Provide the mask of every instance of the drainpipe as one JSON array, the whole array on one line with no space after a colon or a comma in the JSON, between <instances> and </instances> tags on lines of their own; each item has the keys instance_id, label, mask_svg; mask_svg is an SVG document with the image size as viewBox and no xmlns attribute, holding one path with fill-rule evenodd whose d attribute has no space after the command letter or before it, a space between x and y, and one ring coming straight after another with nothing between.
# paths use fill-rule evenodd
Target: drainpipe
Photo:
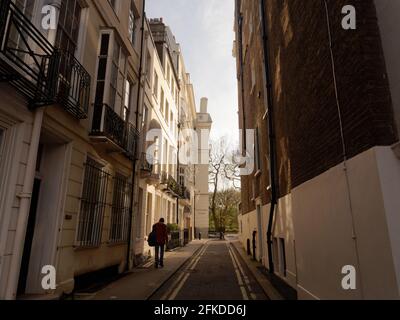
<instances>
[{"instance_id":1,"label":"drainpipe","mask_svg":"<svg viewBox=\"0 0 400 320\"><path fill-rule=\"evenodd\" d=\"M138 153L138 142L135 145L135 152L132 163L133 172L132 173L132 179L131 186L132 188L131 193L130 210L128 236L128 244L126 260L126 271L130 271L130 254L132 246L132 232L133 222L134 200L135 196L136 168ZM142 16L141 29L141 42L140 57L138 86L137 99L137 103L135 113L135 127L138 131L139 121L139 114L140 116L139 108L141 93L143 65L143 60L144 38L144 28L146 19L145 12L145 8L146 0L143 0Z\"/></svg>"},{"instance_id":2,"label":"drainpipe","mask_svg":"<svg viewBox=\"0 0 400 320\"><path fill-rule=\"evenodd\" d=\"M194 239L197 239L196 226L196 164L194 164L194 200L193 204L194 222Z\"/></svg>"},{"instance_id":3,"label":"drainpipe","mask_svg":"<svg viewBox=\"0 0 400 320\"><path fill-rule=\"evenodd\" d=\"M180 140L181 128L180 113L180 109L179 100L178 102L178 132L177 151L177 183L179 186L180 168L180 163L179 159L180 149ZM180 223L179 216L179 197L177 197L176 200L176 222L178 226L179 232L179 243L181 240L181 230L179 226L179 221Z\"/></svg>"},{"instance_id":4,"label":"drainpipe","mask_svg":"<svg viewBox=\"0 0 400 320\"><path fill-rule=\"evenodd\" d=\"M243 150L247 150L246 131L246 122L245 105L244 92L245 94L244 81L244 73L243 68L244 70L243 55L243 18L240 12L240 0L237 0L237 7L238 13L237 11L238 18L237 16L238 30L238 39L239 43L238 45L239 49L240 71L241 93L241 101L243 121L242 136ZM242 154L243 156L246 154Z\"/></svg>"},{"instance_id":5,"label":"drainpipe","mask_svg":"<svg viewBox=\"0 0 400 320\"><path fill-rule=\"evenodd\" d=\"M270 172L271 194L271 204L268 224L267 233L268 256L269 266L269 272L273 274L274 272L274 265L272 253L272 247L273 243L272 238L272 230L276 205L277 205L277 189L278 189L276 177L276 147L275 134L274 121L273 117L274 115L272 91L272 82L270 74L268 33L267 28L267 18L265 13L266 1L264 0L260 0L260 14L262 22L262 27L263 49L265 81L267 111L265 116L268 127L269 150L270 158Z\"/></svg>"},{"instance_id":6,"label":"drainpipe","mask_svg":"<svg viewBox=\"0 0 400 320\"><path fill-rule=\"evenodd\" d=\"M332 73L335 95L341 138L343 154L343 159L344 173L346 181L347 194L349 203L349 208L351 223L352 231L352 235L358 268L359 275L361 280L362 278L361 272L362 273L360 261L360 255L357 240L357 235L355 223L355 219L353 209L353 205L351 195L350 179L348 174L347 165L348 158L344 133L344 127L343 123L341 105L339 97L339 89L337 83L336 63L335 62L333 42L333 36L332 32L330 19L329 14L329 9L327 0L324 0L324 9L326 17L328 38L331 61ZM360 289L361 299L364 299L364 289L362 281L360 281Z\"/></svg>"},{"instance_id":7,"label":"drainpipe","mask_svg":"<svg viewBox=\"0 0 400 320\"><path fill-rule=\"evenodd\" d=\"M30 209L31 200L36 170L36 165L43 119L44 113L44 107L36 110L34 116L32 135L30 143L26 171L24 179L22 192L17 196L20 200L20 206L18 214L17 228L14 240L14 248L11 260L10 273L8 278L10 283L7 287L5 298L8 300L12 300L16 299L17 289L21 262L27 225Z\"/></svg>"}]
</instances>

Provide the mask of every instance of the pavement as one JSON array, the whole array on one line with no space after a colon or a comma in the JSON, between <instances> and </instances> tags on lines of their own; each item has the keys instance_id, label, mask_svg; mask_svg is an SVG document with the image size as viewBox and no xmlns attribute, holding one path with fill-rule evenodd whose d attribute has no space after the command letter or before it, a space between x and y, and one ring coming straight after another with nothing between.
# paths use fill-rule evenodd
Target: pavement
<instances>
[{"instance_id":1,"label":"pavement","mask_svg":"<svg viewBox=\"0 0 400 320\"><path fill-rule=\"evenodd\" d=\"M90 300L146 300L164 283L187 261L199 250L202 248L207 241L205 240L195 240L186 246L174 251L165 253L164 262L166 267L158 269L155 269L153 260L146 264L140 267L135 269L127 275L120 279L112 283L96 293L88 295L81 294L77 299Z\"/></svg>"}]
</instances>

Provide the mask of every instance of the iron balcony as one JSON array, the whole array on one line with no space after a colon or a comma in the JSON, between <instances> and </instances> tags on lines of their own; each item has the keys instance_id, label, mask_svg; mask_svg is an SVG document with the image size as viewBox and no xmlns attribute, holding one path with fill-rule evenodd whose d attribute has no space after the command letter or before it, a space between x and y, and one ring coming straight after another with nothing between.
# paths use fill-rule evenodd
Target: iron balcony
<instances>
[{"instance_id":1,"label":"iron balcony","mask_svg":"<svg viewBox=\"0 0 400 320\"><path fill-rule=\"evenodd\" d=\"M59 104L68 112L78 119L87 118L90 93L90 76L83 66L77 61L73 55L59 50L52 45L47 39L11 0L0 0L0 81L9 83L28 100L28 105L31 110L38 107Z\"/></svg>"},{"instance_id":2,"label":"iron balcony","mask_svg":"<svg viewBox=\"0 0 400 320\"><path fill-rule=\"evenodd\" d=\"M153 157L146 153L143 153L142 152L140 165L141 171L143 171L146 173L152 173L154 168L154 162Z\"/></svg>"},{"instance_id":3,"label":"iron balcony","mask_svg":"<svg viewBox=\"0 0 400 320\"><path fill-rule=\"evenodd\" d=\"M123 120L108 104L100 104L94 106L92 129L90 135L92 140L96 143L104 145L107 152L120 152L125 154L128 158L133 160L136 154L136 148L139 137L139 133L132 124Z\"/></svg>"}]
</instances>

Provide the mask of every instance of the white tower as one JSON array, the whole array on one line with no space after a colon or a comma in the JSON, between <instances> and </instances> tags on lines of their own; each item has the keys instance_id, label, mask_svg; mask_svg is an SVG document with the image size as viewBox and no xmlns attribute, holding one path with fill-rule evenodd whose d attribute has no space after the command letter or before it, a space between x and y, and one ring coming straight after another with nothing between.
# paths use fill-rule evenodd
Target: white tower
<instances>
[{"instance_id":1,"label":"white tower","mask_svg":"<svg viewBox=\"0 0 400 320\"><path fill-rule=\"evenodd\" d=\"M199 162L196 166L195 199L194 225L196 238L198 238L200 232L202 238L207 238L209 229L209 182L208 178L209 172L209 135L211 130L212 122L211 116L208 112L208 98L202 98L201 101L200 111L197 115L196 124L196 128L199 139Z\"/></svg>"}]
</instances>

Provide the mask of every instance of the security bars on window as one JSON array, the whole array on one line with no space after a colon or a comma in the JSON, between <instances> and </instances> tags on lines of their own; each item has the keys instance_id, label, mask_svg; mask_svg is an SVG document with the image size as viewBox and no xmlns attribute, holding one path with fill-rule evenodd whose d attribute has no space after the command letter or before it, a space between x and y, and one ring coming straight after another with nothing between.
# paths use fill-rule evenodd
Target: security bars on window
<instances>
[{"instance_id":1,"label":"security bars on window","mask_svg":"<svg viewBox=\"0 0 400 320\"><path fill-rule=\"evenodd\" d=\"M113 178L114 184L113 200L111 214L110 237L110 243L122 243L128 241L129 219L129 211L132 188L132 185L128 182L128 178L118 174Z\"/></svg>"},{"instance_id":2,"label":"security bars on window","mask_svg":"<svg viewBox=\"0 0 400 320\"><path fill-rule=\"evenodd\" d=\"M85 167L85 173L80 212L78 229L77 244L80 247L95 247L100 246L101 241L104 213L106 205L107 188L109 175L102 167L101 165L92 159L88 158Z\"/></svg>"}]
</instances>

